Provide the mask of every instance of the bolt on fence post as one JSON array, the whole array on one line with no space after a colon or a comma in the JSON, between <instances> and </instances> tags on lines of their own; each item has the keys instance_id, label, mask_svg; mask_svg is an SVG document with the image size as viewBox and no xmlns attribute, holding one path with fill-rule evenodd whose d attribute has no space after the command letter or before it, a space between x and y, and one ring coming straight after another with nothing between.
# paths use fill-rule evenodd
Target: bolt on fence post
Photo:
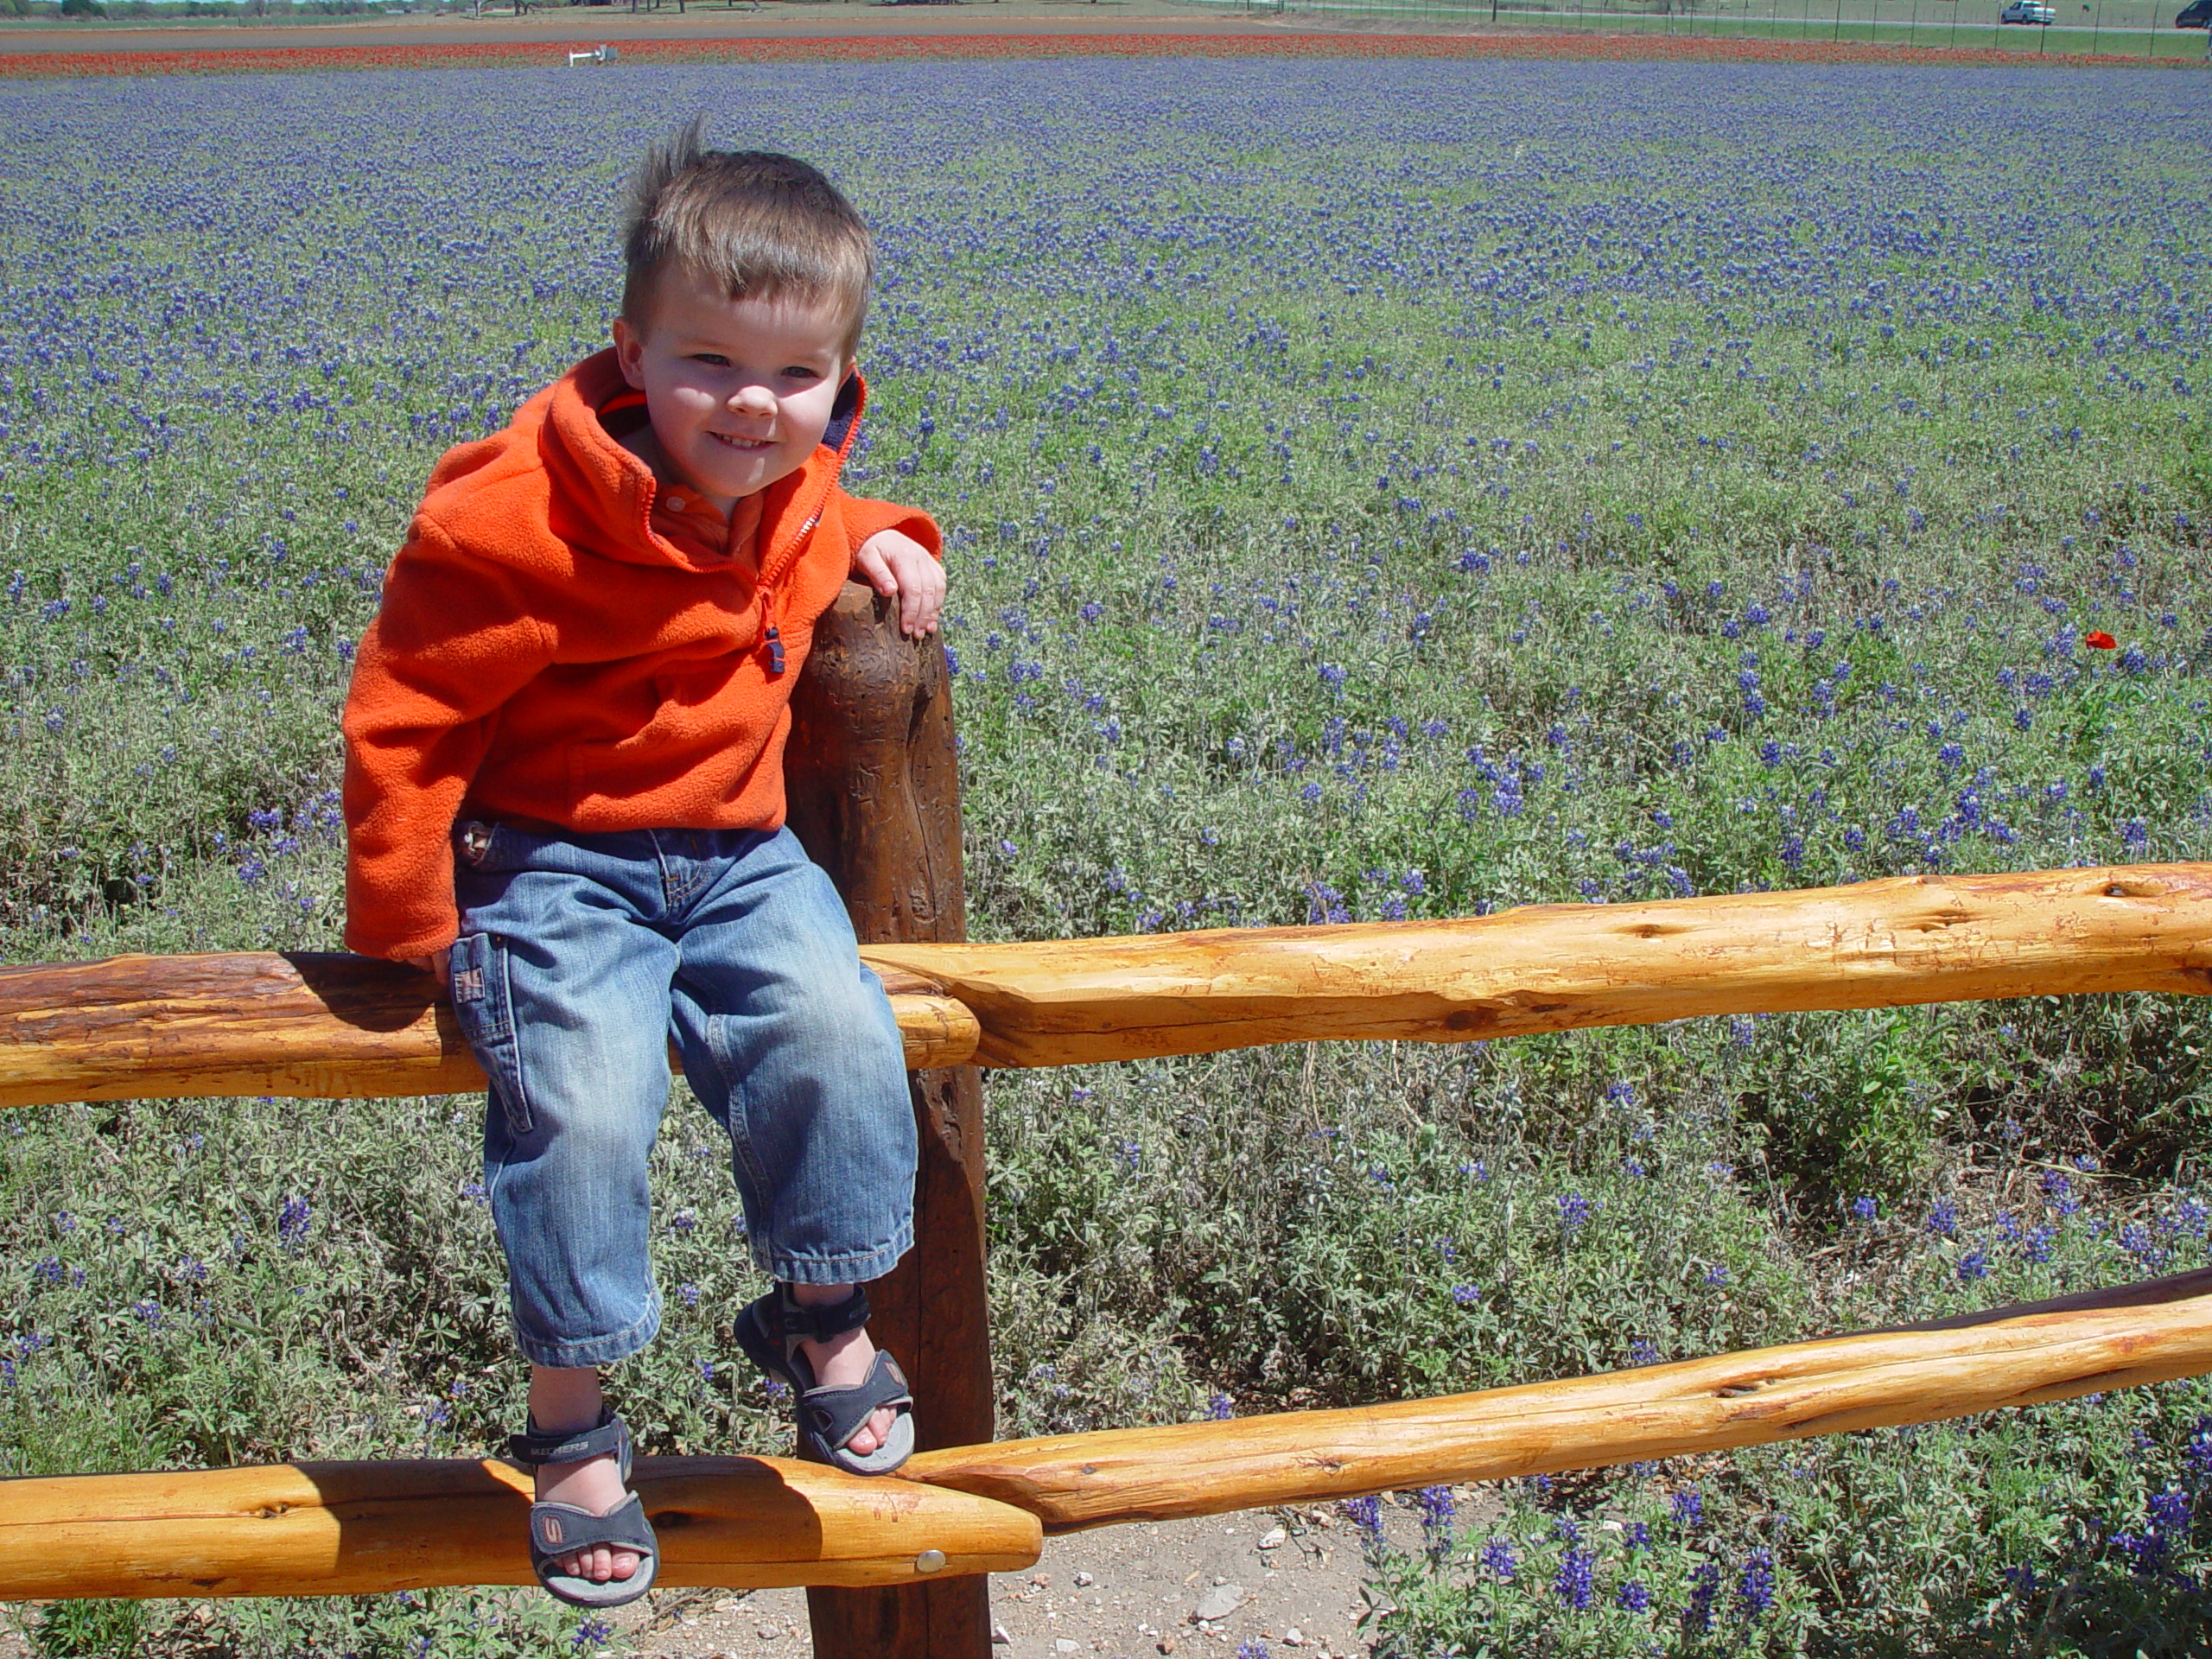
<instances>
[{"instance_id":1,"label":"bolt on fence post","mask_svg":"<svg viewBox=\"0 0 2212 1659\"><path fill-rule=\"evenodd\" d=\"M896 604L853 582L819 622L796 691L785 762L791 829L838 886L861 943L965 940L960 813L950 678L940 640L907 641L898 633ZM912 1385L919 1450L986 1443L994 1438L994 1394L984 1279L982 1125L980 1075L973 1065L913 1073L911 1086L920 1142L913 1250L872 1292L871 1336L895 1356ZM967 1577L884 1589L810 1589L809 1601L817 1659L986 1659L991 1650L987 1578Z\"/></svg>"}]
</instances>

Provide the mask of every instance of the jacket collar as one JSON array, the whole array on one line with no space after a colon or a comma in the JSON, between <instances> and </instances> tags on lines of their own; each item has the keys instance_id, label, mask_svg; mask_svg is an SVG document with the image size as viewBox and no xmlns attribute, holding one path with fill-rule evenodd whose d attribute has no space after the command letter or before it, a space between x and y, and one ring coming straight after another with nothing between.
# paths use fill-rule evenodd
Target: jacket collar
<instances>
[{"instance_id":1,"label":"jacket collar","mask_svg":"<svg viewBox=\"0 0 2212 1659\"><path fill-rule=\"evenodd\" d=\"M658 485L650 467L615 441L601 415L631 391L612 346L582 360L550 389L538 439L542 460L556 483L555 496L583 522L559 527L566 538L587 543L593 552L635 563L694 569L707 567L652 530L651 512ZM866 399L865 383L856 370L840 386L823 442L804 466L766 491L757 547L760 581L772 581L782 574L814 525L857 438Z\"/></svg>"}]
</instances>

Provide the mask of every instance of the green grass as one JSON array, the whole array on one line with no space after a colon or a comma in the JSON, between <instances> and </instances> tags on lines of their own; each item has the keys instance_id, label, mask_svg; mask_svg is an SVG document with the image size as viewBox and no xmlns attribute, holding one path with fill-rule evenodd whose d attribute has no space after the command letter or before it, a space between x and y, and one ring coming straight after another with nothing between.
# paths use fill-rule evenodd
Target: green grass
<instances>
[{"instance_id":1,"label":"green grass","mask_svg":"<svg viewBox=\"0 0 2212 1659\"><path fill-rule=\"evenodd\" d=\"M2190 87L2139 74L1337 62L1000 65L656 71L649 80L494 73L198 83L9 89L11 168L0 171L0 272L29 321L0 346L0 950L12 963L139 950L330 947L340 903L334 712L377 582L431 462L598 343L612 287L608 201L639 137L701 107L798 109L727 134L804 149L842 178L880 228L887 277L867 348L874 398L855 486L927 505L948 526L972 927L979 937L1042 938L1796 887L1897 874L2209 857L2205 233L2212 212ZM989 1079L994 1308L1007 1434L1444 1392L1789 1339L2202 1265L2209 1020L2189 998L2102 998L1679 1024L1474 1046L1327 1046ZM0 1123L0 1474L485 1451L521 1410L477 1167L474 1100L239 1101L35 1108ZM1376 1567L1382 1651L1937 1653L2198 1651L2202 1507L2195 1383L1962 1423L1511 1490L1498 1528L1529 1567L1502 1581L1475 1534ZM789 1433L725 1335L751 1283L708 1122L680 1097L656 1159L669 1333L613 1382L651 1451L777 1448ZM49 1653L559 1652L571 1631L536 1599L463 1596L22 1612ZM1582 1548L1602 1605L1580 1611L1554 1580Z\"/></svg>"}]
</instances>

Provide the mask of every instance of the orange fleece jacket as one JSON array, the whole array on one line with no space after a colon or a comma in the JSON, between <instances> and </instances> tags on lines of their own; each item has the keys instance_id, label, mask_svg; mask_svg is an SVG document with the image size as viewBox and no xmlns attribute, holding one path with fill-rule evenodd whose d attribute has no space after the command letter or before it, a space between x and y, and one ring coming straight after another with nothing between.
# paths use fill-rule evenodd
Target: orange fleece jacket
<instances>
[{"instance_id":1,"label":"orange fleece jacket","mask_svg":"<svg viewBox=\"0 0 2212 1659\"><path fill-rule=\"evenodd\" d=\"M457 937L451 829L464 816L594 832L648 828L777 829L785 815L782 765L791 688L807 657L813 626L848 580L853 553L873 533L897 527L939 554L937 527L919 511L849 497L836 483L866 397L857 374L842 391L823 443L801 470L766 490L753 557L716 558L680 547L652 529L654 476L609 433L599 413L628 391L611 349L586 360L522 407L505 429L442 456L385 586L379 613L362 640L343 718L348 854L346 944L362 953L399 959L440 950ZM768 626L779 633L785 671L772 672Z\"/></svg>"}]
</instances>

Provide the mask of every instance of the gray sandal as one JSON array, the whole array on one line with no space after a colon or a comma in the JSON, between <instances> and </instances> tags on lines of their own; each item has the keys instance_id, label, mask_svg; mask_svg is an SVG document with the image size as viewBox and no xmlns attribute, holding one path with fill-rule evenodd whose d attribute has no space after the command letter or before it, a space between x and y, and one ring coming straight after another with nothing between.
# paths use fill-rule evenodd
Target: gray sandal
<instances>
[{"instance_id":1,"label":"gray sandal","mask_svg":"<svg viewBox=\"0 0 2212 1659\"><path fill-rule=\"evenodd\" d=\"M866 1378L858 1385L842 1388L823 1386L799 1344L804 1339L822 1340L862 1326L870 1316L865 1289L856 1286L844 1302L814 1308L798 1304L790 1286L779 1282L773 1291L747 1306L734 1324L737 1340L753 1363L791 1386L798 1395L798 1426L804 1440L818 1457L838 1468L860 1475L880 1475L893 1471L911 1456L916 1446L912 1397L903 1373L887 1353L879 1351ZM898 1412L892 1431L875 1452L863 1455L848 1450L849 1443L878 1408L887 1407Z\"/></svg>"},{"instance_id":2,"label":"gray sandal","mask_svg":"<svg viewBox=\"0 0 2212 1659\"><path fill-rule=\"evenodd\" d=\"M613 1509L598 1516L577 1505L556 1501L533 1502L529 1516L531 1567L539 1583L556 1598L579 1606L601 1610L622 1605L643 1597L651 1588L657 1573L658 1543L639 1495L632 1491ZM616 1458L620 1478L627 1485L632 1465L632 1441L626 1423L611 1411L603 1409L598 1423L590 1430L566 1435L545 1434L531 1418L526 1433L509 1437L508 1450L513 1460L534 1471L541 1465L582 1462L612 1452ZM630 1576L601 1582L556 1570L559 1557L600 1545L636 1552L641 1559Z\"/></svg>"}]
</instances>

